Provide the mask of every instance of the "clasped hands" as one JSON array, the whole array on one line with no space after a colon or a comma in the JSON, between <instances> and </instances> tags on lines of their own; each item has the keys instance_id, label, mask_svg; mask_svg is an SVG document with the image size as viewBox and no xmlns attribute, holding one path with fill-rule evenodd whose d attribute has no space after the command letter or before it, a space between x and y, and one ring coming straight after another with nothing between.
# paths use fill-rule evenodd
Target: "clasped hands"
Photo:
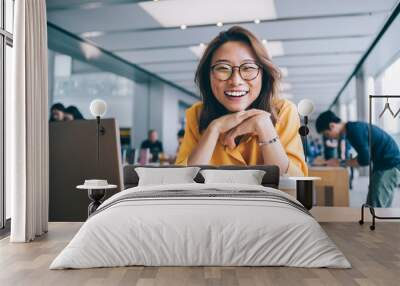
<instances>
[{"instance_id":1,"label":"clasped hands","mask_svg":"<svg viewBox=\"0 0 400 286\"><path fill-rule=\"evenodd\" d=\"M256 109L249 109L251 110L242 111L226 115L216 119L210 124L210 128L214 131L218 132L221 137L224 146L226 146L232 149L236 147L235 138L242 135L248 134L257 136L259 141L267 141L277 136L276 131L270 118L271 114L265 111Z\"/></svg>"}]
</instances>

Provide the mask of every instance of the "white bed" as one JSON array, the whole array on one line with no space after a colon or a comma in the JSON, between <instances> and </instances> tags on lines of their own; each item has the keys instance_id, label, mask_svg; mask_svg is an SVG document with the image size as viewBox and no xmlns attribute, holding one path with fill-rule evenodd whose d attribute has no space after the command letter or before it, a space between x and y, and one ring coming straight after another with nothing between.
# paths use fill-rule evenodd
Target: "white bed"
<instances>
[{"instance_id":1,"label":"white bed","mask_svg":"<svg viewBox=\"0 0 400 286\"><path fill-rule=\"evenodd\" d=\"M276 266L350 268L350 264L316 221L294 198L276 189L253 185L225 184L203 184L193 183L158 186L144 186L132 188L118 193L103 203L95 214L88 219L65 249L61 252L51 264L50 269L107 267L134 265L159 266Z\"/></svg>"}]
</instances>

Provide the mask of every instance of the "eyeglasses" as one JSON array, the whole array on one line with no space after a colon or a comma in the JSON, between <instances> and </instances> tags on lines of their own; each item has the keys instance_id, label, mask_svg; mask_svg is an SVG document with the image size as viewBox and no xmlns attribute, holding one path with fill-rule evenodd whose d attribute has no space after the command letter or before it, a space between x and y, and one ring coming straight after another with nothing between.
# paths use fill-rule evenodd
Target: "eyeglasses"
<instances>
[{"instance_id":1,"label":"eyeglasses","mask_svg":"<svg viewBox=\"0 0 400 286\"><path fill-rule=\"evenodd\" d=\"M225 81L230 79L232 75L235 68L238 68L240 77L244 80L249 81L254 79L258 76L260 68L257 64L253 63L245 63L239 66L232 66L228 64L224 63L218 63L212 66L211 65L211 70L214 77L219 80Z\"/></svg>"}]
</instances>

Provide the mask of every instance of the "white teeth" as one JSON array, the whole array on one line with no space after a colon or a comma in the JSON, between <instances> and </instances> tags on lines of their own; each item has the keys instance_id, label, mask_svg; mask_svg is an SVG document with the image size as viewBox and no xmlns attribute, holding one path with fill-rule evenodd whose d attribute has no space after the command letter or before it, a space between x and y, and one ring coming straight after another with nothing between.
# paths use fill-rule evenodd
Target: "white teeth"
<instances>
[{"instance_id":1,"label":"white teeth","mask_svg":"<svg viewBox=\"0 0 400 286\"><path fill-rule=\"evenodd\" d=\"M245 95L249 92L247 91L225 91L225 94L229 96L240 97Z\"/></svg>"}]
</instances>

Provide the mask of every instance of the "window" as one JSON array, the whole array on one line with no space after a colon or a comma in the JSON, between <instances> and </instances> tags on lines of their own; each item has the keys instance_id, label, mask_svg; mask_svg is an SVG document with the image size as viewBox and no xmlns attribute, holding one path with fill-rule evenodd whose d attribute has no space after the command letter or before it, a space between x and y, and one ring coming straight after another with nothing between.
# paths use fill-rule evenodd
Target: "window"
<instances>
[{"instance_id":1,"label":"window","mask_svg":"<svg viewBox=\"0 0 400 286\"><path fill-rule=\"evenodd\" d=\"M5 163L3 155L5 154L4 145L5 140L4 127L5 102L11 92L11 79L13 63L12 58L13 32L14 10L14 0L0 0L0 228L4 228L6 220L10 217L10 194L6 193L5 182Z\"/></svg>"},{"instance_id":2,"label":"window","mask_svg":"<svg viewBox=\"0 0 400 286\"><path fill-rule=\"evenodd\" d=\"M382 87L384 94L395 94L399 95L400 93L400 84L399 80L400 74L400 58L399 58L391 64L385 71L383 74L382 79Z\"/></svg>"},{"instance_id":3,"label":"window","mask_svg":"<svg viewBox=\"0 0 400 286\"><path fill-rule=\"evenodd\" d=\"M4 8L6 17L5 18L5 30L11 33L12 35L13 31L14 9L14 0L5 0L5 6Z\"/></svg>"},{"instance_id":4,"label":"window","mask_svg":"<svg viewBox=\"0 0 400 286\"><path fill-rule=\"evenodd\" d=\"M381 77L381 84L382 94L387 95L400 95L400 84L399 80L400 74L400 58L396 59L383 73ZM400 142L400 123L398 118L395 120L389 116L383 116L384 121L382 126L396 139L399 144ZM394 98L389 100L390 105L396 113L400 108L400 99ZM383 104L381 109L383 109Z\"/></svg>"},{"instance_id":5,"label":"window","mask_svg":"<svg viewBox=\"0 0 400 286\"><path fill-rule=\"evenodd\" d=\"M134 82L129 79L101 69L89 63L73 57L49 50L49 55L55 59L49 61L51 65L49 68L49 81L50 83L49 106L55 103L62 103L66 107L72 105L78 108L78 109L87 120L92 118L89 108L90 102L97 97L108 101L107 113L107 117L111 117L116 119L122 128L130 128L133 121L133 106Z\"/></svg>"}]
</instances>

